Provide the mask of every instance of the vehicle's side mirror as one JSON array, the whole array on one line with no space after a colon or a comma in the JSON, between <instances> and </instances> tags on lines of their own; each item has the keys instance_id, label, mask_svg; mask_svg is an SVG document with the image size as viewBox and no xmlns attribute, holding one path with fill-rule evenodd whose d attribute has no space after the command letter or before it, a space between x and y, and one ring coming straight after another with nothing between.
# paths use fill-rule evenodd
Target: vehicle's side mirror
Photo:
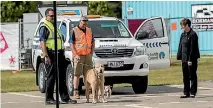
<instances>
[{"instance_id":1,"label":"vehicle's side mirror","mask_svg":"<svg viewBox=\"0 0 213 108\"><path fill-rule=\"evenodd\" d=\"M141 40L147 38L148 38L149 34L145 31L137 33L136 38L137 40Z\"/></svg>"}]
</instances>

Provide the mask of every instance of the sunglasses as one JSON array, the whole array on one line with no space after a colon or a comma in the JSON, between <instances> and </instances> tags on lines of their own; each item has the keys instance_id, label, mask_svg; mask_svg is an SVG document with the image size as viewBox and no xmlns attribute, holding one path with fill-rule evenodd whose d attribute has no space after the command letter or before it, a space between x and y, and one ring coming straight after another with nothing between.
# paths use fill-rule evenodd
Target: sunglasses
<instances>
[{"instance_id":1,"label":"sunglasses","mask_svg":"<svg viewBox=\"0 0 213 108\"><path fill-rule=\"evenodd\" d=\"M47 15L50 17L54 17L54 15Z\"/></svg>"}]
</instances>

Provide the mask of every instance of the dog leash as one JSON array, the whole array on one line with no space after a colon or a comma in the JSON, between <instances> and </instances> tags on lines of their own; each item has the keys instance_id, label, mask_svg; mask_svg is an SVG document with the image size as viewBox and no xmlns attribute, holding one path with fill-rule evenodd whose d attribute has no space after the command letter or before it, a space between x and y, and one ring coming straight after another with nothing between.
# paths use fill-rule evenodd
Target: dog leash
<instances>
[{"instance_id":1,"label":"dog leash","mask_svg":"<svg viewBox=\"0 0 213 108\"><path fill-rule=\"evenodd\" d=\"M78 63L82 65L84 65L90 67L95 67L92 65L79 62L76 62L72 60L69 60L73 63Z\"/></svg>"},{"instance_id":2,"label":"dog leash","mask_svg":"<svg viewBox=\"0 0 213 108\"><path fill-rule=\"evenodd\" d=\"M94 71L96 76L98 76L96 71L97 71L94 67L94 65L87 64L79 62L76 62L72 60L70 60L73 64L74 67L74 63L78 63L85 66L92 67ZM53 65L54 64L50 65L49 64L48 67L47 66L47 64L44 63L45 67L46 67L49 68L47 72L47 69L45 68L45 69L47 73L45 79L46 81L47 79L48 74L49 76L51 69L52 71ZM94 64L94 61L93 62Z\"/></svg>"},{"instance_id":3,"label":"dog leash","mask_svg":"<svg viewBox=\"0 0 213 108\"><path fill-rule=\"evenodd\" d=\"M96 71L97 71L94 67L94 65L87 64L79 62L76 62L72 60L69 60L73 63L78 63L82 65L89 66L87 67L92 67L95 72L96 76L98 76ZM94 61L93 62L94 64ZM74 64L73 65L74 67Z\"/></svg>"},{"instance_id":4,"label":"dog leash","mask_svg":"<svg viewBox=\"0 0 213 108\"><path fill-rule=\"evenodd\" d=\"M97 71L94 67L94 65L87 64L79 62L75 62L74 60L69 60L73 63L78 63L82 65L89 66L87 67L92 67L94 72L95 72L95 74L98 78L99 80L100 78L100 77L97 72ZM94 64L94 59L93 62ZM74 67L74 64L73 65Z\"/></svg>"}]
</instances>

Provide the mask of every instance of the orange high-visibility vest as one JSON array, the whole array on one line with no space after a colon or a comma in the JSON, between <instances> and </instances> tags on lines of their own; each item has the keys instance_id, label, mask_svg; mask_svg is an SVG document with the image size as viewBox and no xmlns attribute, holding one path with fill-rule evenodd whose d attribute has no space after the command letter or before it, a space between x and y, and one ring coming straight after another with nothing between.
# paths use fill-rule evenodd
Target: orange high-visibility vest
<instances>
[{"instance_id":1,"label":"orange high-visibility vest","mask_svg":"<svg viewBox=\"0 0 213 108\"><path fill-rule=\"evenodd\" d=\"M90 28L86 27L86 34L81 30L77 27L75 27L74 29L73 27L74 34L75 32L75 37L74 46L76 50L77 55L87 55L91 53L92 43L92 33Z\"/></svg>"}]
</instances>

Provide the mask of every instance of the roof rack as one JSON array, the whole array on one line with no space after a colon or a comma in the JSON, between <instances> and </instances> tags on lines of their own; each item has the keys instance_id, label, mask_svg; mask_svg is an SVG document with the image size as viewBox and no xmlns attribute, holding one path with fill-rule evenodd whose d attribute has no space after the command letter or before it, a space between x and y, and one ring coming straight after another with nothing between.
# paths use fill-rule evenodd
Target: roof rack
<instances>
[{"instance_id":1,"label":"roof rack","mask_svg":"<svg viewBox=\"0 0 213 108\"><path fill-rule=\"evenodd\" d=\"M77 15L76 12L63 12L58 15Z\"/></svg>"},{"instance_id":2,"label":"roof rack","mask_svg":"<svg viewBox=\"0 0 213 108\"><path fill-rule=\"evenodd\" d=\"M102 17L99 15L87 15L88 20L89 19L98 18Z\"/></svg>"}]
</instances>

